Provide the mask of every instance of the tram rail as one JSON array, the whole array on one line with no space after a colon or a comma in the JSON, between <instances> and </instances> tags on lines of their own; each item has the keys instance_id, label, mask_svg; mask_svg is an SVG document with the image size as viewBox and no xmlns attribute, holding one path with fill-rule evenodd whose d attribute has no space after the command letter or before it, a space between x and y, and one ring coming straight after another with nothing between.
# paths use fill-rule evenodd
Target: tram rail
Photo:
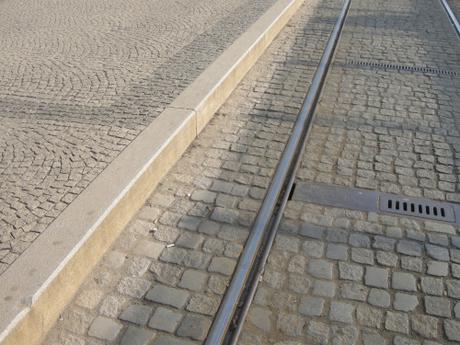
<instances>
[{"instance_id":1,"label":"tram rail","mask_svg":"<svg viewBox=\"0 0 460 345\"><path fill-rule=\"evenodd\" d=\"M453 26L459 37L460 39L460 23L454 13L447 0L440 0Z\"/></svg>"},{"instance_id":2,"label":"tram rail","mask_svg":"<svg viewBox=\"0 0 460 345\"><path fill-rule=\"evenodd\" d=\"M205 341L205 345L236 344L240 335L244 321L256 291L277 232L283 213L294 183L295 175L301 159L314 118L315 112L327 74L334 56L352 0L345 0L341 11L327 43L309 89L300 110L291 135L284 150L262 204L253 225L249 236L229 286Z\"/></svg>"}]
</instances>

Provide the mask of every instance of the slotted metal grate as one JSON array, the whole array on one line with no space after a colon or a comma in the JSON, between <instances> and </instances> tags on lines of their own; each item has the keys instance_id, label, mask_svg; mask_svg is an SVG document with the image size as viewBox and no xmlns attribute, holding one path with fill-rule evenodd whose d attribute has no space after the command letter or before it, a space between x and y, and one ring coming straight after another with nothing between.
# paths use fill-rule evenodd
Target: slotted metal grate
<instances>
[{"instance_id":1,"label":"slotted metal grate","mask_svg":"<svg viewBox=\"0 0 460 345\"><path fill-rule=\"evenodd\" d=\"M347 65L366 67L372 69L379 69L392 70L412 72L429 74L442 75L457 76L457 72L449 70L430 67L404 65L402 65L388 63L384 63L369 61L365 61L347 60Z\"/></svg>"},{"instance_id":2,"label":"slotted metal grate","mask_svg":"<svg viewBox=\"0 0 460 345\"><path fill-rule=\"evenodd\" d=\"M379 199L379 207L381 211L394 213L436 220L440 220L450 222L455 222L455 214L453 208L449 204L436 202L426 199L415 199L382 194Z\"/></svg>"}]
</instances>

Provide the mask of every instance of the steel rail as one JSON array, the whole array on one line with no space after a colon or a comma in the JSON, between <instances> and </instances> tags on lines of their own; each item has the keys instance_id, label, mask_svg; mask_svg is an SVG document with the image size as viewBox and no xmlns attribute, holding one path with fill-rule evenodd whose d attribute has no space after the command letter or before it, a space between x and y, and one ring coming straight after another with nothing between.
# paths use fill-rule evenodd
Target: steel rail
<instances>
[{"instance_id":1,"label":"steel rail","mask_svg":"<svg viewBox=\"0 0 460 345\"><path fill-rule=\"evenodd\" d=\"M291 135L281 157L270 185L254 222L250 233L229 286L206 338L205 345L221 345L225 342L234 344L237 340L250 303L247 297L242 303L241 298L246 289L248 298L252 300L256 289L257 283L262 272L270 249L275 237L276 232L293 183L298 165L307 140L307 135L313 119L315 110L346 18L352 0L344 0L343 7L332 32L329 38L308 92L300 110ZM234 335L228 334L230 326L235 317L235 312L238 306L242 306L240 317L237 321ZM258 257L264 260L258 263L258 267L253 267ZM264 241L264 251L260 253Z\"/></svg>"},{"instance_id":2,"label":"steel rail","mask_svg":"<svg viewBox=\"0 0 460 345\"><path fill-rule=\"evenodd\" d=\"M453 11L448 3L448 1L446 0L440 0L453 26L456 31L458 36L460 37L460 24Z\"/></svg>"}]
</instances>

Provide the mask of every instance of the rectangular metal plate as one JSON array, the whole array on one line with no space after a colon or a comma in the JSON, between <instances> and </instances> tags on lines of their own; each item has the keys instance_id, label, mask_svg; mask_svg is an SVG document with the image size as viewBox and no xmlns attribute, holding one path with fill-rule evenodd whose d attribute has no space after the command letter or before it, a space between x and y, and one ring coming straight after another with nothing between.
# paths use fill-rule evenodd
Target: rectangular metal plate
<instances>
[{"instance_id":1,"label":"rectangular metal plate","mask_svg":"<svg viewBox=\"0 0 460 345\"><path fill-rule=\"evenodd\" d=\"M435 201L423 198L413 198L399 195L377 192L364 189L317 183L297 183L292 198L295 201L301 201L339 208L353 209L370 212L389 213L397 214L403 216L415 217L459 224L460 216L460 205L452 203Z\"/></svg>"}]
</instances>

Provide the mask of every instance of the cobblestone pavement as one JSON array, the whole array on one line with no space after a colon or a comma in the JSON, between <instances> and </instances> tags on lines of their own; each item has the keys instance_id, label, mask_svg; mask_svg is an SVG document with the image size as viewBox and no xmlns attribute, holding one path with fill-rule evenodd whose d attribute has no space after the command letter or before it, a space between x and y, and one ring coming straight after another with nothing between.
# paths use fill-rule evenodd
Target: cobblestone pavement
<instances>
[{"instance_id":1,"label":"cobblestone pavement","mask_svg":"<svg viewBox=\"0 0 460 345\"><path fill-rule=\"evenodd\" d=\"M264 275L248 317L240 344L245 345L272 344L281 345L320 344L345 345L418 345L459 344L460 337L460 228L445 223L328 207L292 201L288 206ZM430 1L378 1L354 0L330 75L327 80L314 127L312 131L298 176L298 181L312 181L456 202L460 201L458 178L459 159L460 45L441 7ZM428 66L458 73L454 75L402 71L396 65L424 67ZM359 60L394 65L386 69L358 65Z\"/></svg>"},{"instance_id":2,"label":"cobblestone pavement","mask_svg":"<svg viewBox=\"0 0 460 345\"><path fill-rule=\"evenodd\" d=\"M311 62L318 62L333 23L328 19L336 16L341 8L339 2L319 1L307 1L190 148L171 171L85 283L43 343L47 345L73 345L130 344L179 345L198 344L203 342L234 268L251 224L285 143L315 69Z\"/></svg>"},{"instance_id":3,"label":"cobblestone pavement","mask_svg":"<svg viewBox=\"0 0 460 345\"><path fill-rule=\"evenodd\" d=\"M338 50L336 61L327 80L314 129L304 157L298 179L371 189L393 193L459 202L460 130L460 47L458 39L441 6L425 0L411 1L386 1L372 2L360 0L354 2ZM454 73L458 75L441 75L417 72L408 72L395 69L368 68L347 63L349 60L418 67L428 66Z\"/></svg>"},{"instance_id":4,"label":"cobblestone pavement","mask_svg":"<svg viewBox=\"0 0 460 345\"><path fill-rule=\"evenodd\" d=\"M102 1L2 0L0 4L0 126L0 275L89 183L202 71L253 22L273 4L274 0L201 1L197 0L158 1Z\"/></svg>"},{"instance_id":5,"label":"cobblestone pavement","mask_svg":"<svg viewBox=\"0 0 460 345\"><path fill-rule=\"evenodd\" d=\"M460 340L460 244L459 229L451 225L358 211L339 209L291 201L288 206L262 281L251 309L239 345L275 344L280 345L322 344L345 345L357 344L368 345L419 345L458 344Z\"/></svg>"}]
</instances>

